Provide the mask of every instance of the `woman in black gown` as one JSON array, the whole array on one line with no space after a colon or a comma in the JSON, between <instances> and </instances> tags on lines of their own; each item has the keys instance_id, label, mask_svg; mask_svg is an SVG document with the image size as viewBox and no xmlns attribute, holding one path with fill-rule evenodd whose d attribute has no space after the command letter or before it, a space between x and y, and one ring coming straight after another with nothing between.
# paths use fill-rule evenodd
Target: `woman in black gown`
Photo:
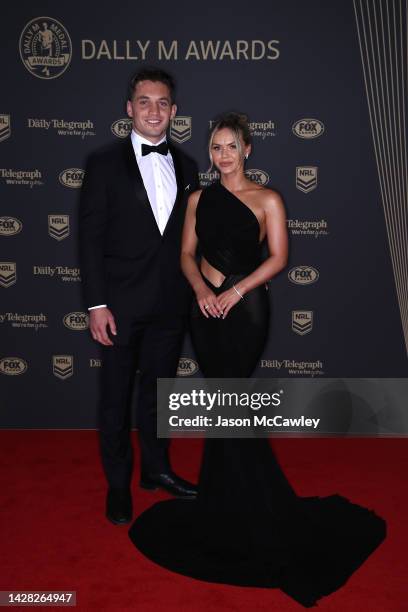
<instances>
[{"instance_id":1,"label":"woman in black gown","mask_svg":"<svg viewBox=\"0 0 408 612\"><path fill-rule=\"evenodd\" d=\"M385 522L371 511L358 506L340 496L299 498L286 479L266 439L206 439L196 501L177 499L158 503L138 517L129 532L130 538L140 551L157 563L171 570L202 580L245 586L278 587L306 607L312 607L319 598L339 588L385 538ZM183 235L182 268L196 295L191 315L191 334L200 368L206 377L249 377L255 368L266 341L269 316L269 302L265 283L285 266L287 255L287 238L284 208L279 194L247 180L244 171L244 162L251 150L249 130L244 116L231 113L219 119L212 131L209 144L210 159L220 173L220 181L190 196ZM261 242L267 240L270 256L262 263L260 255ZM195 260L197 246L201 254L200 267Z\"/></svg>"}]
</instances>

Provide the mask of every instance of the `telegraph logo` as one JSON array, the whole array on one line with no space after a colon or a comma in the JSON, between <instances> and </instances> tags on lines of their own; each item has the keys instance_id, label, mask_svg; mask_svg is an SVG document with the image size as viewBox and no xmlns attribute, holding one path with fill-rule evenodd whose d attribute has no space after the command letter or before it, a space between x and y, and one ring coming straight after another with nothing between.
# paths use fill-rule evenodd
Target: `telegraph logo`
<instances>
[{"instance_id":1,"label":"telegraph logo","mask_svg":"<svg viewBox=\"0 0 408 612\"><path fill-rule=\"evenodd\" d=\"M170 125L170 136L174 141L178 143L182 143L190 139L192 134L192 118L185 116L177 116L171 120Z\"/></svg>"},{"instance_id":2,"label":"telegraph logo","mask_svg":"<svg viewBox=\"0 0 408 612\"><path fill-rule=\"evenodd\" d=\"M16 283L17 278L16 271L16 262L0 262L0 286L4 288L8 288Z\"/></svg>"},{"instance_id":3,"label":"telegraph logo","mask_svg":"<svg viewBox=\"0 0 408 612\"><path fill-rule=\"evenodd\" d=\"M129 118L123 118L119 119L112 123L111 128L112 133L119 138L126 138L130 133L132 129L132 120Z\"/></svg>"},{"instance_id":4,"label":"telegraph logo","mask_svg":"<svg viewBox=\"0 0 408 612\"><path fill-rule=\"evenodd\" d=\"M0 114L0 142L10 137L11 133L11 122L10 115L2 114Z\"/></svg>"},{"instance_id":5,"label":"telegraph logo","mask_svg":"<svg viewBox=\"0 0 408 612\"><path fill-rule=\"evenodd\" d=\"M62 185L66 187L73 188L81 188L83 179L85 173L83 169L75 168L70 168L62 171L59 175L59 180Z\"/></svg>"},{"instance_id":6,"label":"telegraph logo","mask_svg":"<svg viewBox=\"0 0 408 612\"><path fill-rule=\"evenodd\" d=\"M54 214L56 215L48 215L48 232L50 236L58 241L60 241L68 237L70 233L70 228L69 215Z\"/></svg>"},{"instance_id":7,"label":"telegraph logo","mask_svg":"<svg viewBox=\"0 0 408 612\"><path fill-rule=\"evenodd\" d=\"M12 236L17 234L21 231L23 226L21 220L12 217L4 216L0 218L0 236Z\"/></svg>"},{"instance_id":8,"label":"telegraph logo","mask_svg":"<svg viewBox=\"0 0 408 612\"><path fill-rule=\"evenodd\" d=\"M319 277L319 272L314 268L310 266L298 266L293 268L289 271L288 276L289 280L294 283L300 285L306 285L311 284L317 281Z\"/></svg>"},{"instance_id":9,"label":"telegraph logo","mask_svg":"<svg viewBox=\"0 0 408 612\"><path fill-rule=\"evenodd\" d=\"M292 127L293 133L300 138L305 139L313 139L319 137L324 131L324 126L322 122L316 119L305 118L307 119L301 119L294 123Z\"/></svg>"},{"instance_id":10,"label":"telegraph logo","mask_svg":"<svg viewBox=\"0 0 408 612\"><path fill-rule=\"evenodd\" d=\"M53 373L54 375L62 380L65 380L73 375L73 356L67 355L55 355L52 357Z\"/></svg>"},{"instance_id":11,"label":"telegraph logo","mask_svg":"<svg viewBox=\"0 0 408 612\"><path fill-rule=\"evenodd\" d=\"M313 190L317 187L317 178L318 168L310 166L305 166L301 167L296 167L296 187L304 193L308 193Z\"/></svg>"},{"instance_id":12,"label":"telegraph logo","mask_svg":"<svg viewBox=\"0 0 408 612\"><path fill-rule=\"evenodd\" d=\"M81 331L87 329L89 324L89 316L84 312L72 312L67 314L63 318L63 322L65 326L69 329L76 331Z\"/></svg>"},{"instance_id":13,"label":"telegraph logo","mask_svg":"<svg viewBox=\"0 0 408 612\"><path fill-rule=\"evenodd\" d=\"M24 65L31 74L42 79L52 79L61 76L69 66L72 55L72 45L70 37L67 31L61 23L55 19L50 17L37 17L29 22L24 28L21 34L19 43L20 55Z\"/></svg>"},{"instance_id":14,"label":"telegraph logo","mask_svg":"<svg viewBox=\"0 0 408 612\"><path fill-rule=\"evenodd\" d=\"M179 362L177 372L177 376L183 377L187 376L191 376L197 372L199 368L197 362L192 359L183 357L179 359Z\"/></svg>"},{"instance_id":15,"label":"telegraph logo","mask_svg":"<svg viewBox=\"0 0 408 612\"><path fill-rule=\"evenodd\" d=\"M297 310L292 312L292 330L296 333L300 335L304 335L312 331L313 325L313 311Z\"/></svg>"},{"instance_id":16,"label":"telegraph logo","mask_svg":"<svg viewBox=\"0 0 408 612\"><path fill-rule=\"evenodd\" d=\"M266 185L269 181L269 175L265 172L263 170L255 169L247 169L249 170L245 170L245 174L249 180L253 181L260 185Z\"/></svg>"},{"instance_id":17,"label":"telegraph logo","mask_svg":"<svg viewBox=\"0 0 408 612\"><path fill-rule=\"evenodd\" d=\"M23 359L16 357L5 357L0 360L0 373L13 376L18 375L25 373L28 367L27 362Z\"/></svg>"}]
</instances>

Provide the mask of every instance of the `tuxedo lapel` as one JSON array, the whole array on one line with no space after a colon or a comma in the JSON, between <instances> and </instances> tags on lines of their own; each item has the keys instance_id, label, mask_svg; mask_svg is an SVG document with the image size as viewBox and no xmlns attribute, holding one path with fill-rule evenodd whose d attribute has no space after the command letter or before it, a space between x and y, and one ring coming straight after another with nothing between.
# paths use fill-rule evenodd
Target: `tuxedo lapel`
<instances>
[{"instance_id":1,"label":"tuxedo lapel","mask_svg":"<svg viewBox=\"0 0 408 612\"><path fill-rule=\"evenodd\" d=\"M141 206L150 217L153 225L158 233L161 235L155 219L153 211L143 181L135 155L131 139L129 136L125 143L125 159L129 177L132 183L137 203Z\"/></svg>"}]
</instances>

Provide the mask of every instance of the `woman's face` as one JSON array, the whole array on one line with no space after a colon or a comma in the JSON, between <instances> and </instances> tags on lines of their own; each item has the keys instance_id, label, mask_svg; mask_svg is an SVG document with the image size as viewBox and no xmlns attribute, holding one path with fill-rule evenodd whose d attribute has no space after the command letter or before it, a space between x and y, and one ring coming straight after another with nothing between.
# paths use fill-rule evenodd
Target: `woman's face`
<instances>
[{"instance_id":1,"label":"woman's face","mask_svg":"<svg viewBox=\"0 0 408 612\"><path fill-rule=\"evenodd\" d=\"M230 174L238 171L242 171L244 162L244 156L250 152L250 145L245 145L240 134L241 154L237 146L234 135L234 133L228 128L222 128L215 133L213 139L210 152L212 157L212 161L220 173L225 174Z\"/></svg>"}]
</instances>

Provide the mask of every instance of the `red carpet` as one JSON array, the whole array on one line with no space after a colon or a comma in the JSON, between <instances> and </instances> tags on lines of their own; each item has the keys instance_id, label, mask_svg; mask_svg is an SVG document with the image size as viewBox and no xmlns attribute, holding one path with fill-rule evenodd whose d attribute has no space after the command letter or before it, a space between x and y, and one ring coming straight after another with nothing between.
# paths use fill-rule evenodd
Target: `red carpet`
<instances>
[{"instance_id":1,"label":"red carpet","mask_svg":"<svg viewBox=\"0 0 408 612\"><path fill-rule=\"evenodd\" d=\"M250 589L204 583L171 573L151 563L134 548L127 535L127 527L112 526L104 517L105 485L99 461L97 435L94 431L0 431L1 455L0 476L1 552L0 590L76 590L78 610L138 611L148 612L185 610L189 612L220 611L256 611L287 612L304 609L276 589ZM382 545L339 591L321 601L317 607L323 611L350 612L401 612L407 609L408 532L407 503L408 445L404 439L274 439L273 444L283 469L299 495L328 495L336 492L363 506L373 509L388 522L388 536ZM184 478L196 479L200 460L201 440L174 440L172 449L173 467ZM166 494L141 491L137 486L138 460L136 456L134 487L134 506L137 514L159 499L164 499Z\"/></svg>"}]
</instances>

